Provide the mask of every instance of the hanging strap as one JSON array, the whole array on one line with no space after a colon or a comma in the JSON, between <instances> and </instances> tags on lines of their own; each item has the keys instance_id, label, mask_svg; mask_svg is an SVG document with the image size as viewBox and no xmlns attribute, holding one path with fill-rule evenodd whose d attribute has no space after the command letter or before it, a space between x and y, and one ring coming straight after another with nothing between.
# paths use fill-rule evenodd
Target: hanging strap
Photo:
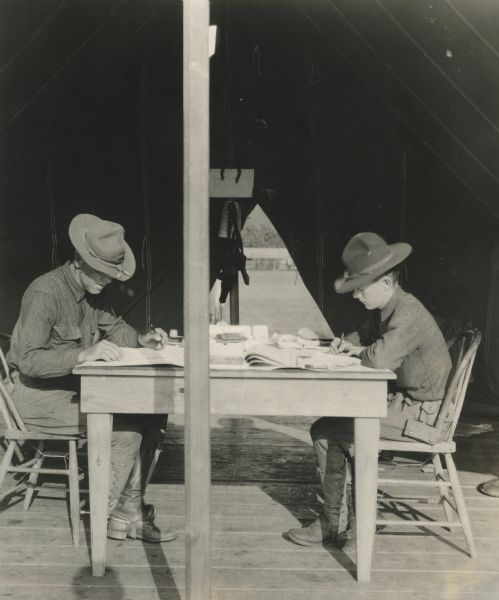
<instances>
[{"instance_id":1,"label":"hanging strap","mask_svg":"<svg viewBox=\"0 0 499 600\"><path fill-rule=\"evenodd\" d=\"M237 265L240 271L246 285L249 285L249 276L245 267L246 258L243 251L244 249L241 234L238 225L238 212L236 202L230 202L228 206L228 223L229 237L236 245L236 250L240 252L242 261Z\"/></svg>"}]
</instances>

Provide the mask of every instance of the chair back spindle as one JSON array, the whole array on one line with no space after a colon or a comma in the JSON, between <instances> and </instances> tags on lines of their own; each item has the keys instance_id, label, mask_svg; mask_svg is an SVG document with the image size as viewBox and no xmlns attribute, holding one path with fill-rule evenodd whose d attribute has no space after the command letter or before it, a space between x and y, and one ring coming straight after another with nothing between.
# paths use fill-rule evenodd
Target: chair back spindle
<instances>
[{"instance_id":1,"label":"chair back spindle","mask_svg":"<svg viewBox=\"0 0 499 600\"><path fill-rule=\"evenodd\" d=\"M477 330L469 330L462 333L460 337L456 342L457 348L455 346L451 349L457 356L455 363L441 408L435 423L435 427L444 433L444 441L452 441L462 409L473 365L478 347L481 341L481 333Z\"/></svg>"},{"instance_id":2,"label":"chair back spindle","mask_svg":"<svg viewBox=\"0 0 499 600\"><path fill-rule=\"evenodd\" d=\"M14 403L10 394L14 386L6 358L2 350L0 348L0 362L2 366L2 370L0 380L0 411L8 429L23 431L28 431Z\"/></svg>"}]
</instances>

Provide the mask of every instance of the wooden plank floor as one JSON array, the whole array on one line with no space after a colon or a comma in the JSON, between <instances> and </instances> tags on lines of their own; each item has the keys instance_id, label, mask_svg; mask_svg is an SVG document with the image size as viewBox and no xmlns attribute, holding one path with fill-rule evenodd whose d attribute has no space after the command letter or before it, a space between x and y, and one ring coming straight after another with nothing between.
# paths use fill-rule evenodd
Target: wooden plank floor
<instances>
[{"instance_id":1,"label":"wooden plank floor","mask_svg":"<svg viewBox=\"0 0 499 600\"><path fill-rule=\"evenodd\" d=\"M213 420L212 553L212 599L217 600L352 600L491 600L499 597L499 500L480 495L476 490L477 484L499 473L499 423L493 423L494 429L480 435L458 438L457 462L478 551L478 559L469 559L461 532L451 534L444 530L385 529L376 536L372 583L359 585L354 578L355 552L343 552L331 547L303 548L292 544L283 537L283 531L313 518L320 505L313 455L308 436L308 428L312 419L285 419L221 417ZM168 426L168 442L148 491L148 498L159 510L158 524L171 526L180 533L175 541L158 546L130 540L123 542L108 540L108 569L104 578L94 578L90 575L88 518L84 517L83 539L79 548L72 548L65 500L40 495L26 514L22 510L22 501L0 508L0 598L31 600L68 600L72 599L111 600L179 600L185 598L184 579L185 562L184 549L183 429L181 418L175 415ZM426 515L440 520L442 510L428 491L426 501L416 506ZM415 466L407 463L395 469L390 463L383 463L384 476L399 476ZM409 495L413 490L407 487L397 489L398 495ZM422 479L428 475L416 468ZM384 496L381 507L388 501Z\"/></svg>"}]
</instances>

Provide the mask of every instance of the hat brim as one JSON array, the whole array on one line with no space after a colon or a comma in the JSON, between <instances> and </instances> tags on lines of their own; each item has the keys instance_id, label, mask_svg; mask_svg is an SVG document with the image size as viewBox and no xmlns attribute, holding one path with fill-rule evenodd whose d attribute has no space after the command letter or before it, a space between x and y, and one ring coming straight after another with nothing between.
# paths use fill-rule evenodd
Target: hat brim
<instances>
[{"instance_id":1,"label":"hat brim","mask_svg":"<svg viewBox=\"0 0 499 600\"><path fill-rule=\"evenodd\" d=\"M136 262L133 252L128 244L124 240L124 257L120 269L108 267L97 260L91 255L85 243L85 236L87 229L101 220L97 217L90 214L80 214L75 217L70 224L69 229L69 234L70 240L74 247L85 263L95 270L121 282L126 281L132 277L136 268Z\"/></svg>"},{"instance_id":2,"label":"hat brim","mask_svg":"<svg viewBox=\"0 0 499 600\"><path fill-rule=\"evenodd\" d=\"M383 265L369 273L362 274L340 278L335 281L335 289L336 293L342 294L354 291L354 290L367 284L383 274L388 272L407 258L412 253L412 247L408 244L404 242L394 243L389 245L392 255Z\"/></svg>"}]
</instances>

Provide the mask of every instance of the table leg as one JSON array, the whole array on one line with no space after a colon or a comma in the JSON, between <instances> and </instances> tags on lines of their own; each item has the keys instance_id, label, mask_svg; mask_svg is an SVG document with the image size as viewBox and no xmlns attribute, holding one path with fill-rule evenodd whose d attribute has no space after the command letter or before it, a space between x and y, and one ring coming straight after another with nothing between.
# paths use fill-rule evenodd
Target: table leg
<instances>
[{"instance_id":1,"label":"table leg","mask_svg":"<svg viewBox=\"0 0 499 600\"><path fill-rule=\"evenodd\" d=\"M105 572L106 546L107 520L110 473L112 414L87 414L88 442L89 489L90 503L91 547L92 575L97 576L103 576Z\"/></svg>"},{"instance_id":2,"label":"table leg","mask_svg":"<svg viewBox=\"0 0 499 600\"><path fill-rule=\"evenodd\" d=\"M377 418L355 418L355 477L357 540L357 578L359 582L369 582L371 575L372 554L374 543L377 496L377 482L378 454L380 423Z\"/></svg>"}]
</instances>

